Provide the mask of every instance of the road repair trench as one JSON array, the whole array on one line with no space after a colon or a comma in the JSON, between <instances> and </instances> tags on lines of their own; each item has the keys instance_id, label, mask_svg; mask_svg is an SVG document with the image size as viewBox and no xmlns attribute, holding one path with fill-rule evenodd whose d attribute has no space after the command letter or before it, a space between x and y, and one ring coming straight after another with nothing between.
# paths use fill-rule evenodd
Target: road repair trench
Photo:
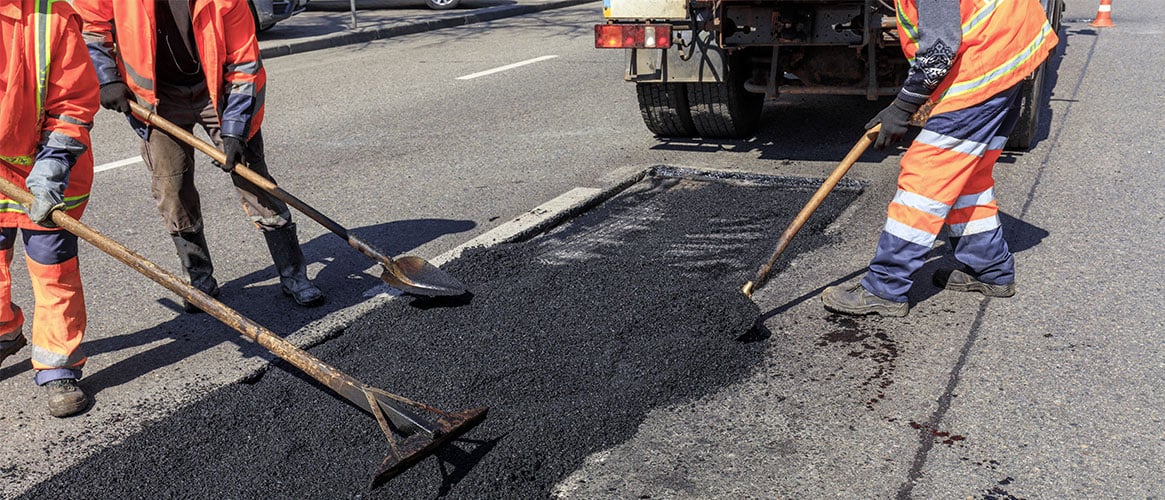
<instances>
[{"instance_id":1,"label":"road repair trench","mask_svg":"<svg viewBox=\"0 0 1165 500\"><path fill-rule=\"evenodd\" d=\"M821 181L790 178L701 175L670 168L655 168L652 174L609 200L546 233L526 241L470 250L442 268L470 286L471 300L451 303L405 297L390 301L355 322L338 337L310 350L322 360L368 384L451 411L488 405L490 413L482 424L377 490L369 491L369 478L389 449L375 420L283 362L251 381L226 387L65 470L25 494L32 498L138 498L146 497L303 498L383 497L541 498L592 454L630 439L651 409L694 401L746 377L762 361L769 334L753 325L762 312L739 289L765 259L777 237ZM782 263L829 242L822 230L860 193L860 184L844 183L831 194L785 252ZM768 286L781 286L779 266Z\"/></svg>"}]
</instances>

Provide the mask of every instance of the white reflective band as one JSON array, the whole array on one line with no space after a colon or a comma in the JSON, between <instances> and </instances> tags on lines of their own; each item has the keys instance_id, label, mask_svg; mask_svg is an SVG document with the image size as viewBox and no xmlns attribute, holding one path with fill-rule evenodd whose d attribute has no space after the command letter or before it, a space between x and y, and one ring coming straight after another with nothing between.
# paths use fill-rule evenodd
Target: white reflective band
<instances>
[{"instance_id":1,"label":"white reflective band","mask_svg":"<svg viewBox=\"0 0 1165 500\"><path fill-rule=\"evenodd\" d=\"M951 209L958 209L986 205L995 200L992 187L982 192L974 194L963 195L958 197Z\"/></svg>"},{"instance_id":2,"label":"white reflective band","mask_svg":"<svg viewBox=\"0 0 1165 500\"><path fill-rule=\"evenodd\" d=\"M916 141L947 150L974 156L981 157L988 148L988 144L974 141L960 139L923 129L917 137Z\"/></svg>"},{"instance_id":3,"label":"white reflective band","mask_svg":"<svg viewBox=\"0 0 1165 500\"><path fill-rule=\"evenodd\" d=\"M949 212L951 207L941 202L928 198L924 196L899 189L892 202L901 205L928 213L940 218L945 218Z\"/></svg>"},{"instance_id":4,"label":"white reflective band","mask_svg":"<svg viewBox=\"0 0 1165 500\"><path fill-rule=\"evenodd\" d=\"M997 228L1001 225L997 214L987 218L976 220L961 224L951 224L949 228L950 235L954 237L966 236L991 231Z\"/></svg>"},{"instance_id":5,"label":"white reflective band","mask_svg":"<svg viewBox=\"0 0 1165 500\"><path fill-rule=\"evenodd\" d=\"M988 146L988 151L1000 151L1004 149L1009 138L1005 136L995 136L990 142Z\"/></svg>"},{"instance_id":6,"label":"white reflective band","mask_svg":"<svg viewBox=\"0 0 1165 500\"><path fill-rule=\"evenodd\" d=\"M898 238L915 244L929 248L933 245L936 238L936 235L915 228L892 219L887 219L884 231Z\"/></svg>"},{"instance_id":7,"label":"white reflective band","mask_svg":"<svg viewBox=\"0 0 1165 500\"><path fill-rule=\"evenodd\" d=\"M1101 4L1098 8L1098 12L1111 12L1111 5L1107 5Z\"/></svg>"}]
</instances>

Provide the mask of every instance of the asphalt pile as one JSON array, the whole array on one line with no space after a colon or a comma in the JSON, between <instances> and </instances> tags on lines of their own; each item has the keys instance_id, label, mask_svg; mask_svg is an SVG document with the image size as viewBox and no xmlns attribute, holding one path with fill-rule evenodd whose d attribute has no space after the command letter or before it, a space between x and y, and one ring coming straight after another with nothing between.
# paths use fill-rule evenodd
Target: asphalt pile
<instances>
[{"instance_id":1,"label":"asphalt pile","mask_svg":"<svg viewBox=\"0 0 1165 500\"><path fill-rule=\"evenodd\" d=\"M762 313L739 289L768 255L777 236L811 194L811 190L778 185L744 185L719 181L652 177L553 231L524 242L470 250L443 268L469 285L473 296L452 301L401 297L368 314L338 337L310 350L325 362L373 386L450 411L488 405L491 413L481 425L377 490L368 489L372 475L389 448L374 419L285 363L276 363L260 377L225 388L64 471L25 494L31 498L91 498L96 491L107 498L182 497L267 498L541 498L591 454L628 440L651 409L692 403L749 375L762 361L769 333L755 323ZM784 260L828 242L821 229L858 195L854 190L832 194L786 252Z\"/></svg>"}]
</instances>

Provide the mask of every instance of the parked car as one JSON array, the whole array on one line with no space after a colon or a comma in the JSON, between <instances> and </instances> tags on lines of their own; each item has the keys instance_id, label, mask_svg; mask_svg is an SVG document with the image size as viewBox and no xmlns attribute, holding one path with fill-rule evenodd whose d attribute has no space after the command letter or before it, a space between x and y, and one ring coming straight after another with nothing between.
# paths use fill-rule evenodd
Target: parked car
<instances>
[{"instance_id":1,"label":"parked car","mask_svg":"<svg viewBox=\"0 0 1165 500\"><path fill-rule=\"evenodd\" d=\"M250 0L250 4L252 12L255 18L256 27L258 31L264 31L271 28L278 22L288 18L305 10L307 5L310 0Z\"/></svg>"}]
</instances>

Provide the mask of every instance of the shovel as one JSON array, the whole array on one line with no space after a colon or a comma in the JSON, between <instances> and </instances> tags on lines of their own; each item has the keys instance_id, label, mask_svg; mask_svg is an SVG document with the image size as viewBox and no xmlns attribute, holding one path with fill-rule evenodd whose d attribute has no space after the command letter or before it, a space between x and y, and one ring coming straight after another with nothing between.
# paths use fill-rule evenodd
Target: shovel
<instances>
[{"instance_id":1,"label":"shovel","mask_svg":"<svg viewBox=\"0 0 1165 500\"><path fill-rule=\"evenodd\" d=\"M781 235L772 254L768 260L757 272L754 279L744 284L742 291L746 296L751 297L754 291L765 284L774 264L786 248L791 240L841 179L877 137L881 127L880 123L865 132L860 139L851 149L839 164L822 184Z\"/></svg>"},{"instance_id":2,"label":"shovel","mask_svg":"<svg viewBox=\"0 0 1165 500\"><path fill-rule=\"evenodd\" d=\"M351 246L380 264L383 268L381 279L400 291L425 296L453 296L465 294L468 290L462 283L422 258L414 256L404 256L394 259L352 234L342 226L284 190L268 179L239 163L233 168L235 173L286 204L295 208L345 240ZM134 114L147 123L170 134L187 144L201 151L220 164L225 162L225 154L210 144L163 118L134 101L129 102Z\"/></svg>"},{"instance_id":3,"label":"shovel","mask_svg":"<svg viewBox=\"0 0 1165 500\"><path fill-rule=\"evenodd\" d=\"M371 486L376 488L421 460L449 441L462 435L484 420L489 408L483 407L451 413L369 386L326 364L318 358L299 348L108 237L73 218L62 211L52 211L52 220L61 228L70 232L165 287L302 371L355 405L373 415L389 442L390 451L376 471ZM25 206L31 206L33 199L31 193L0 177L0 193ZM399 443L394 432L405 436Z\"/></svg>"}]
</instances>

